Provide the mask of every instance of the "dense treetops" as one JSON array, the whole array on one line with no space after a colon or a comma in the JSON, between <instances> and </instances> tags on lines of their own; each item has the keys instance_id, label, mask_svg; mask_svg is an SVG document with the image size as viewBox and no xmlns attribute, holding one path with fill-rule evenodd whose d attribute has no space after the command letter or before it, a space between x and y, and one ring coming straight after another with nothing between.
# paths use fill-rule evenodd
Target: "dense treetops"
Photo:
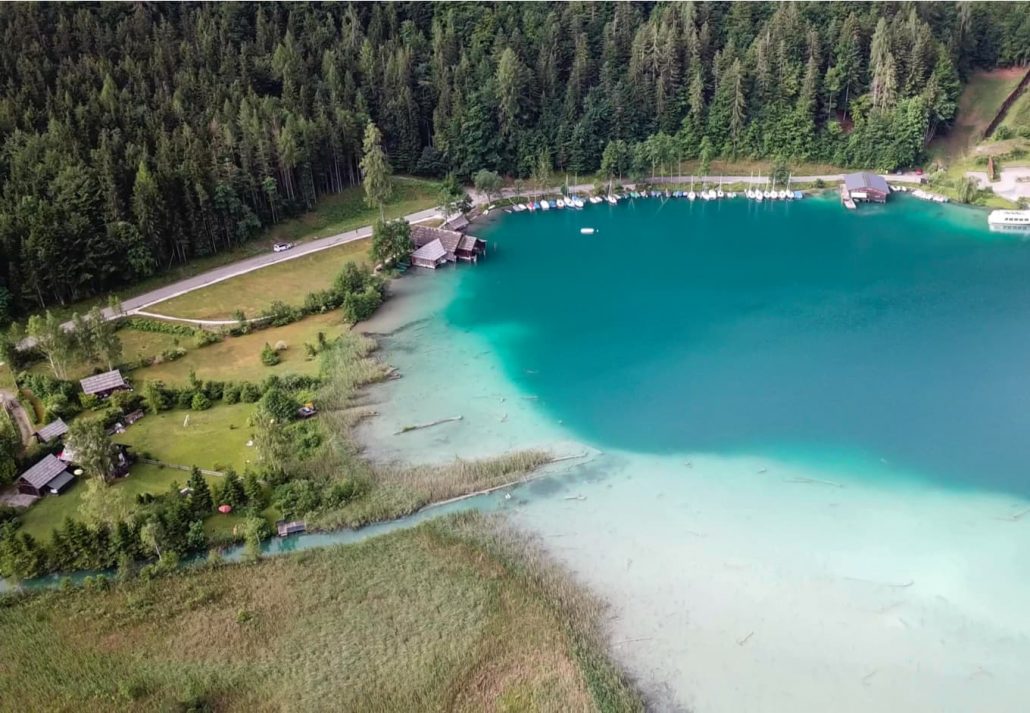
<instances>
[{"instance_id":1,"label":"dense treetops","mask_svg":"<svg viewBox=\"0 0 1030 713\"><path fill-rule=\"evenodd\" d=\"M1030 61L1030 11L1027 4L956 3L631 3L153 4L8 4L0 9L0 244L0 303L11 312L85 297L248 240L262 227L312 206L318 197L357 181L367 124L376 122L389 165L401 172L470 177L481 168L541 180L556 170L584 173L604 166L610 174L652 170L681 158L774 156L885 168L915 161L927 138L953 118L961 78L972 69Z\"/></svg>"}]
</instances>

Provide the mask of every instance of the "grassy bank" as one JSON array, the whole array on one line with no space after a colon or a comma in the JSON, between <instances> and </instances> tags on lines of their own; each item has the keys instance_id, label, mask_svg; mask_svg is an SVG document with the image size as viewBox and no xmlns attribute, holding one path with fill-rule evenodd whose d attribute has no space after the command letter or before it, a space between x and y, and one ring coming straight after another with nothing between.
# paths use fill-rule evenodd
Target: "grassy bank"
<instances>
[{"instance_id":1,"label":"grassy bank","mask_svg":"<svg viewBox=\"0 0 1030 713\"><path fill-rule=\"evenodd\" d=\"M269 376L290 374L313 375L319 371L319 360L307 358L304 343L317 344L318 333L323 333L329 340L338 337L344 330L341 312L337 311L314 315L281 327L273 327L256 331L239 337L226 337L223 341L190 351L179 359L136 369L130 376L138 384L146 380L160 380L171 385L185 383L192 370L200 380L261 381ZM280 363L270 368L261 362L260 355L264 344L276 345L280 341L288 347L280 353Z\"/></svg>"},{"instance_id":2,"label":"grassy bank","mask_svg":"<svg viewBox=\"0 0 1030 713\"><path fill-rule=\"evenodd\" d=\"M0 608L0 636L6 654L0 672L0 698L11 710L185 710L264 711L298 710L427 711L629 711L642 710L642 702L604 653L600 606L540 557L518 558L525 545L492 531L480 517L464 517L431 523L355 545L268 559L252 565L226 565L118 585L107 591L45 592ZM40 662L62 675L44 675Z\"/></svg>"},{"instance_id":3,"label":"grassy bank","mask_svg":"<svg viewBox=\"0 0 1030 713\"><path fill-rule=\"evenodd\" d=\"M124 300L227 264L270 251L273 244L281 240L300 242L328 236L373 224L378 217L378 211L365 205L362 186L354 186L338 194L322 198L312 211L272 227L257 238L235 249L214 255L194 259L184 265L178 265L148 279L114 292L115 296ZM394 192L384 209L387 220L432 207L437 203L439 184L433 181L407 177L393 177ZM68 305L54 305L50 310L66 319L74 312L84 313L94 305L106 306L108 299L106 294Z\"/></svg>"},{"instance_id":4,"label":"grassy bank","mask_svg":"<svg viewBox=\"0 0 1030 713\"><path fill-rule=\"evenodd\" d=\"M242 310L248 317L255 317L275 301L281 301L290 304L299 304L308 293L329 288L337 275L347 262L369 263L370 239L363 239L301 257L274 264L148 307L147 311L178 318L209 320L231 320L236 310Z\"/></svg>"}]
</instances>

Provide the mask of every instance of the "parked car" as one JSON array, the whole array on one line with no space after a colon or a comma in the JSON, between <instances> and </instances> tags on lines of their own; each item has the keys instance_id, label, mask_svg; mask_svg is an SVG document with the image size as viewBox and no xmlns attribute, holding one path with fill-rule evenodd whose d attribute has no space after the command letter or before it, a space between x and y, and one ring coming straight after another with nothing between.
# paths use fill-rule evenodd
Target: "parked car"
<instances>
[{"instance_id":1,"label":"parked car","mask_svg":"<svg viewBox=\"0 0 1030 713\"><path fill-rule=\"evenodd\" d=\"M273 252L277 253L286 251L293 248L294 244L290 242L281 242L273 244Z\"/></svg>"}]
</instances>

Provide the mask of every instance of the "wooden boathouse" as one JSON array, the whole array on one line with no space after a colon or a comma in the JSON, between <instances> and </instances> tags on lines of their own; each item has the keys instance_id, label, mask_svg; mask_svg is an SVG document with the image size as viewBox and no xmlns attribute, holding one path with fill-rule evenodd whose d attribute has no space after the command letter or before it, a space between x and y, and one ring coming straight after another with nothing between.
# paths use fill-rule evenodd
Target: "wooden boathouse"
<instances>
[{"instance_id":1,"label":"wooden boathouse","mask_svg":"<svg viewBox=\"0 0 1030 713\"><path fill-rule=\"evenodd\" d=\"M841 188L841 198L847 207L854 208L857 202L862 201L880 203L885 203L890 192L887 182L882 176L867 172L860 172L845 175Z\"/></svg>"},{"instance_id":2,"label":"wooden boathouse","mask_svg":"<svg viewBox=\"0 0 1030 713\"><path fill-rule=\"evenodd\" d=\"M415 249L411 255L412 265L433 269L448 262L477 262L479 258L486 254L486 241L474 236L455 231L418 225L412 225L411 230L411 238Z\"/></svg>"}]
</instances>

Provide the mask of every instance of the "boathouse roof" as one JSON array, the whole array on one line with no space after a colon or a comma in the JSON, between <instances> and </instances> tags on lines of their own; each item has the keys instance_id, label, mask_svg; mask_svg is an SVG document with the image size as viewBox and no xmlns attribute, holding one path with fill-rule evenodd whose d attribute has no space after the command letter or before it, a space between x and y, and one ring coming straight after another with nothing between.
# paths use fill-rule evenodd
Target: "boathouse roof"
<instances>
[{"instance_id":1,"label":"boathouse roof","mask_svg":"<svg viewBox=\"0 0 1030 713\"><path fill-rule=\"evenodd\" d=\"M451 218L444 223L442 227L449 230L460 231L467 227L469 224L468 218L463 214L459 214Z\"/></svg>"},{"instance_id":2,"label":"boathouse roof","mask_svg":"<svg viewBox=\"0 0 1030 713\"><path fill-rule=\"evenodd\" d=\"M439 241L447 253L454 253L463 237L463 234L455 231L418 225L411 226L411 238L416 248L421 248L434 241Z\"/></svg>"},{"instance_id":3,"label":"boathouse roof","mask_svg":"<svg viewBox=\"0 0 1030 713\"><path fill-rule=\"evenodd\" d=\"M857 172L859 173L845 174L844 180L845 185L849 191L863 191L872 190L886 194L890 192L887 182L883 177L873 173L865 172Z\"/></svg>"},{"instance_id":4,"label":"boathouse roof","mask_svg":"<svg viewBox=\"0 0 1030 713\"><path fill-rule=\"evenodd\" d=\"M424 260L433 262L446 257L447 251L444 247L439 239L436 239L420 247L412 253L411 258L414 260Z\"/></svg>"}]
</instances>

